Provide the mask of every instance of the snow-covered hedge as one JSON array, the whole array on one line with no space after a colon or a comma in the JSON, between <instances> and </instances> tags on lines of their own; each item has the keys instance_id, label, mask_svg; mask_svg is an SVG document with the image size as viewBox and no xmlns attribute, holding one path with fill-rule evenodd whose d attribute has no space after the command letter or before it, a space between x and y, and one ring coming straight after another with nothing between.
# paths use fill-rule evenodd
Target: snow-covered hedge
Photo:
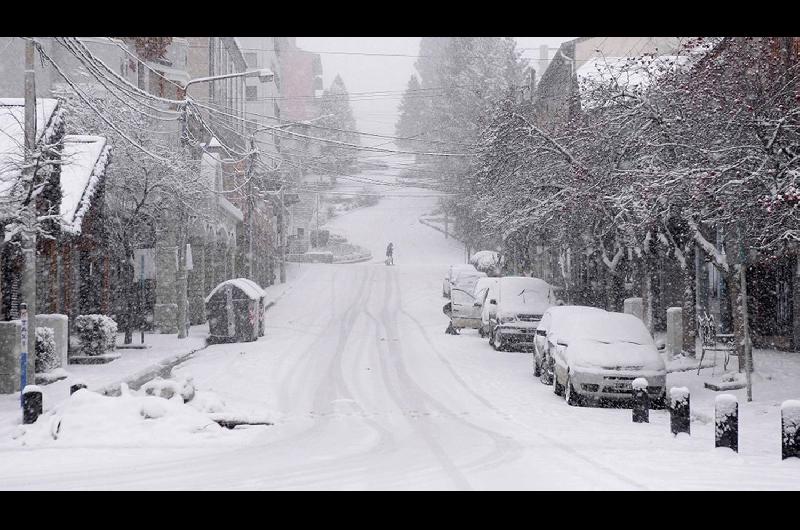
<instances>
[{"instance_id":1,"label":"snow-covered hedge","mask_svg":"<svg viewBox=\"0 0 800 530\"><path fill-rule=\"evenodd\" d=\"M104 315L96 314L81 315L76 318L75 327L76 332L80 340L80 351L82 355L100 355L110 350L114 350L116 345L117 323L112 319Z\"/></svg>"},{"instance_id":2,"label":"snow-covered hedge","mask_svg":"<svg viewBox=\"0 0 800 530\"><path fill-rule=\"evenodd\" d=\"M60 360L56 350L55 335L53 328L47 327L36 327L35 373L44 373L59 367L60 365Z\"/></svg>"}]
</instances>

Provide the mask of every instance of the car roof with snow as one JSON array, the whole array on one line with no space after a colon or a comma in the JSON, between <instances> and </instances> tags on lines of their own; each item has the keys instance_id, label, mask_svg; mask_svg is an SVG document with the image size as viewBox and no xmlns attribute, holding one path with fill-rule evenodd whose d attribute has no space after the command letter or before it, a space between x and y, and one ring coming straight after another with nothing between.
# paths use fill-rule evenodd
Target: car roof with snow
<instances>
[{"instance_id":1,"label":"car roof with snow","mask_svg":"<svg viewBox=\"0 0 800 530\"><path fill-rule=\"evenodd\" d=\"M569 325L573 321L580 321L583 315L592 312L597 312L606 313L604 309L590 306L570 305L555 306L548 309L543 318L543 324L547 325L547 330L551 332L557 332ZM547 321L544 319L549 315Z\"/></svg>"},{"instance_id":2,"label":"car roof with snow","mask_svg":"<svg viewBox=\"0 0 800 530\"><path fill-rule=\"evenodd\" d=\"M585 311L577 318L572 319L559 334L561 338L572 340L580 339L608 343L614 343L627 342L645 345L654 344L653 338L641 320L636 316L624 313L604 311Z\"/></svg>"}]
</instances>

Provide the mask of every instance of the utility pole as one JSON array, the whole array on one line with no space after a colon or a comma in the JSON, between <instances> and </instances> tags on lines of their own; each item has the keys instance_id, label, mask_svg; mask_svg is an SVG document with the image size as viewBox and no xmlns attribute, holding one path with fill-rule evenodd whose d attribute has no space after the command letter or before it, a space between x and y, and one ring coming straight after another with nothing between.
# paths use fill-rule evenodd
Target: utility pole
<instances>
[{"instance_id":1,"label":"utility pole","mask_svg":"<svg viewBox=\"0 0 800 530\"><path fill-rule=\"evenodd\" d=\"M279 265L280 273L280 283L286 283L286 268L285 264L286 260L286 230L285 215L284 192L282 188L279 193L280 201L279 224L280 232L279 236L280 250L280 261Z\"/></svg>"},{"instance_id":2,"label":"utility pole","mask_svg":"<svg viewBox=\"0 0 800 530\"><path fill-rule=\"evenodd\" d=\"M251 153L247 176L248 182L248 195L247 199L248 211L248 244L249 248L248 269L248 278L254 281L254 243L253 245L254 233L253 219L254 211L253 178L254 168L256 161L255 139L253 135L250 142Z\"/></svg>"},{"instance_id":3,"label":"utility pole","mask_svg":"<svg viewBox=\"0 0 800 530\"><path fill-rule=\"evenodd\" d=\"M24 264L21 286L21 304L26 304L29 326L26 348L27 357L24 368L21 366L21 384L33 383L35 378L35 361L37 297L36 284L36 224L37 218L35 197L31 195L30 201L22 211L22 249ZM25 188L30 189L34 186L35 170L33 162L36 145L36 105L35 82L35 43L30 37L26 42L25 52L24 99L25 106L24 117L24 162L22 177Z\"/></svg>"},{"instance_id":4,"label":"utility pole","mask_svg":"<svg viewBox=\"0 0 800 530\"><path fill-rule=\"evenodd\" d=\"M740 260L740 288L742 319L742 328L744 345L745 369L746 378L747 398L748 402L752 402L752 380L751 373L753 368L752 361L752 345L750 340L748 316L748 303L746 279L747 257L745 245L741 227L741 221L737 225L739 242ZM741 368L741 362L739 364Z\"/></svg>"}]
</instances>

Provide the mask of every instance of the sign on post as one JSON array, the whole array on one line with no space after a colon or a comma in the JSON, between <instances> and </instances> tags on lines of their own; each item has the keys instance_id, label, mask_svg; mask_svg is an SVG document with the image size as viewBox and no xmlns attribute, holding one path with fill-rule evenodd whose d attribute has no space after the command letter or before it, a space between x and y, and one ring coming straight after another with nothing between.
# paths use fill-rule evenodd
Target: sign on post
<instances>
[{"instance_id":1,"label":"sign on post","mask_svg":"<svg viewBox=\"0 0 800 530\"><path fill-rule=\"evenodd\" d=\"M20 405L23 406L23 391L27 384L28 344L28 313L27 304L23 303L20 306L21 336L21 343L20 366L21 370L20 375Z\"/></svg>"}]
</instances>

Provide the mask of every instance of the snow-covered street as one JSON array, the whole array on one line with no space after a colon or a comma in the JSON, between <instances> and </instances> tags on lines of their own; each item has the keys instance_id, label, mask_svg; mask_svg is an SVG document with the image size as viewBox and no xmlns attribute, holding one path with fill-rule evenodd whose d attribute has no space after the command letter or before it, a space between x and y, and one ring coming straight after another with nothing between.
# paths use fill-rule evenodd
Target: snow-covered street
<instances>
[{"instance_id":1,"label":"snow-covered street","mask_svg":"<svg viewBox=\"0 0 800 530\"><path fill-rule=\"evenodd\" d=\"M495 352L473 329L456 336L443 334L448 320L442 313L441 282L448 264L464 262L464 246L417 221L435 207L435 197L384 197L377 206L358 209L331 221L329 229L372 251L374 262L344 265L305 264L280 302L267 313L267 334L256 342L210 346L173 371L176 376L192 376L199 391L214 393L231 409L268 416L274 424L146 442L127 441L112 434L82 443L61 444L54 440L22 446L19 439L0 440L0 489L699 489L800 489L800 460L780 461L778 401L791 395L758 396L769 382L755 388L757 400L749 405L741 398L740 453L714 448L713 397L693 397L692 437L670 435L668 411L651 411L651 424L632 424L630 409L571 408L532 375L530 354L519 352ZM669 374L668 386L696 385L692 371ZM395 267L385 266L381 258L388 241L395 243Z\"/></svg>"}]
</instances>

